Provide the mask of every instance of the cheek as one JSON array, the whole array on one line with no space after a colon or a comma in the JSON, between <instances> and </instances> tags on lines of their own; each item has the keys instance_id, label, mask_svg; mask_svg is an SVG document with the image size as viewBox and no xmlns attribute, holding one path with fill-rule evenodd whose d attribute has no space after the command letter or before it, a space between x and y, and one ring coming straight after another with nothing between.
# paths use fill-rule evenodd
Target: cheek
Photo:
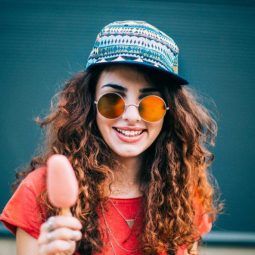
<instances>
[{"instance_id":1,"label":"cheek","mask_svg":"<svg viewBox=\"0 0 255 255\"><path fill-rule=\"evenodd\" d=\"M97 113L96 121L98 128L103 137L104 137L106 127L105 127L106 125L104 119L98 114Z\"/></svg>"},{"instance_id":2,"label":"cheek","mask_svg":"<svg viewBox=\"0 0 255 255\"><path fill-rule=\"evenodd\" d=\"M163 121L158 122L160 123L149 124L151 125L150 128L152 134L155 139L160 133L162 129L163 125Z\"/></svg>"},{"instance_id":3,"label":"cheek","mask_svg":"<svg viewBox=\"0 0 255 255\"><path fill-rule=\"evenodd\" d=\"M105 118L103 117L99 114L97 114L96 121L98 128L101 134L104 139L104 141L109 133L110 133L113 121Z\"/></svg>"}]
</instances>

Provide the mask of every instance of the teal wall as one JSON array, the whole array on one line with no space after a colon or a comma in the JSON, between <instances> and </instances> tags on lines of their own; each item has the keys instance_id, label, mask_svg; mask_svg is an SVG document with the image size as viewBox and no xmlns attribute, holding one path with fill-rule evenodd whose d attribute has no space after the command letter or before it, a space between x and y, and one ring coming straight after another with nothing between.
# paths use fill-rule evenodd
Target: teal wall
<instances>
[{"instance_id":1,"label":"teal wall","mask_svg":"<svg viewBox=\"0 0 255 255\"><path fill-rule=\"evenodd\" d=\"M47 113L51 98L60 86L71 74L84 68L88 54L99 30L105 25L115 20L136 19L145 20L161 29L174 38L180 49L180 73L190 81L192 87L198 89L203 96L212 98L217 106L219 130L216 146L213 150L216 157L211 170L218 180L226 206L224 214L220 216L213 230L222 233L234 232L250 234L255 241L255 195L254 186L255 174L253 162L255 158L254 147L255 142L254 127L255 122L254 105L255 81L254 75L255 39L255 1L161 1L132 0L120 1L113 0L109 1L53 1L12 1L0 1L0 129L0 162L2 178L0 180L0 210L11 196L10 186L14 178L14 170L30 160L41 137L41 131L33 122L34 117ZM207 98L204 103L209 107L214 104Z\"/></svg>"}]
</instances>

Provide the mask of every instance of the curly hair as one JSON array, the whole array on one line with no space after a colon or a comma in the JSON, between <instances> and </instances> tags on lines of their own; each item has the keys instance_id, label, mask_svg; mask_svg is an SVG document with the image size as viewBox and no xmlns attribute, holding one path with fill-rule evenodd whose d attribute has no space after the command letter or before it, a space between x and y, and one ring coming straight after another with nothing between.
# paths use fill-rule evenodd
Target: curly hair
<instances>
[{"instance_id":1,"label":"curly hair","mask_svg":"<svg viewBox=\"0 0 255 255\"><path fill-rule=\"evenodd\" d=\"M174 253L180 245L186 244L189 248L198 238L198 230L194 222L195 212L194 201L199 201L203 208L204 213L209 213L212 222L215 221L219 208L215 197L216 191L215 185L212 181L209 167L215 157L208 147L215 145L215 139L217 132L217 124L207 109L200 103L193 90L189 87L169 84L170 81L157 73L142 67L134 67L148 79L159 86L163 96L170 109L166 114L161 132L155 141L146 151L151 157L145 157L141 177L142 188L144 195L144 226L142 236L140 237L143 254L156 254L163 251ZM73 76L53 99L50 113L42 121L39 117L35 120L45 131L45 142L39 154L32 158L29 167L17 174L15 188L26 175L40 166L45 165L48 158L53 154L59 153L67 156L73 166L79 185L79 197L77 202L71 209L73 215L79 219L85 227L82 231L83 237L77 246L77 251L87 254L101 251L103 244L99 229L97 209L101 200L105 201L108 195L103 192L105 187L113 182L114 174L113 169L120 164L114 158L110 149L101 136L95 120L96 112L94 101L96 85L104 66L85 72L81 72ZM43 191L40 198L47 211L47 217L58 214L58 209L53 207L48 200L47 191Z\"/></svg>"}]
</instances>

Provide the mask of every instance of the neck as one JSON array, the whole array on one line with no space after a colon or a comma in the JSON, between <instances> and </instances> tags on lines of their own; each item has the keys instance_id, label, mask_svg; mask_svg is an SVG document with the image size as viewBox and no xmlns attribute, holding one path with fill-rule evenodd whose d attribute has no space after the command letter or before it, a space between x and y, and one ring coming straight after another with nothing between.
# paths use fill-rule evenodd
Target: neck
<instances>
[{"instance_id":1,"label":"neck","mask_svg":"<svg viewBox=\"0 0 255 255\"><path fill-rule=\"evenodd\" d=\"M142 162L142 156L138 157L128 158L122 158L119 160L121 163L121 167L117 169L114 170L114 180L111 186L111 194L110 196L114 197L118 197L127 198L141 196L142 194L140 188L140 177Z\"/></svg>"}]
</instances>

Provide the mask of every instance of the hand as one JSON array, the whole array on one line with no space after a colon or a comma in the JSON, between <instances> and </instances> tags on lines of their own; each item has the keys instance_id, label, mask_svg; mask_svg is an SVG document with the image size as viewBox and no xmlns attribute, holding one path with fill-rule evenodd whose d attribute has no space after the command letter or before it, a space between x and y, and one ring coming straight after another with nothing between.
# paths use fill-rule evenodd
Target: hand
<instances>
[{"instance_id":1,"label":"hand","mask_svg":"<svg viewBox=\"0 0 255 255\"><path fill-rule=\"evenodd\" d=\"M81 230L82 226L78 219L74 217L70 216L56 216L54 217L50 217L46 222L41 225L40 234L38 239L38 243L39 255L52 255L59 254L70 255L74 253L76 245L76 241L80 240L82 236Z\"/></svg>"}]
</instances>

